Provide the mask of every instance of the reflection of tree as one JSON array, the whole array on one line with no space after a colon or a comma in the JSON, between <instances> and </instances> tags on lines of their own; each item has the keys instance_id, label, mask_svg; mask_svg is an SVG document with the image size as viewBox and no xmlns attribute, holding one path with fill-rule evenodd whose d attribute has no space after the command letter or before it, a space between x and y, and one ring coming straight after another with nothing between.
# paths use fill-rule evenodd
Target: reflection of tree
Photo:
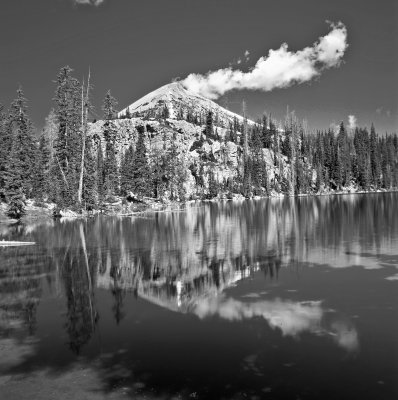
<instances>
[{"instance_id":1,"label":"reflection of tree","mask_svg":"<svg viewBox=\"0 0 398 400\"><path fill-rule=\"evenodd\" d=\"M86 240L83 223L79 222L78 231L74 233L80 238L81 245L79 249L66 247L62 271L67 301L67 317L66 328L69 338L69 343L70 347L75 353L79 354L81 347L89 341L95 329L95 326L99 316L94 308L94 295L92 281L92 272L90 268L90 261L88 257L86 245Z\"/></svg>"},{"instance_id":2,"label":"reflection of tree","mask_svg":"<svg viewBox=\"0 0 398 400\"><path fill-rule=\"evenodd\" d=\"M123 310L123 303L125 295L125 290L119 284L121 277L120 270L118 270L116 266L111 267L110 276L113 280L113 287L111 291L114 298L114 305L112 306L112 310L117 324L118 326L123 318L124 318L125 314Z\"/></svg>"},{"instance_id":3,"label":"reflection of tree","mask_svg":"<svg viewBox=\"0 0 398 400\"><path fill-rule=\"evenodd\" d=\"M83 223L79 221L56 223L51 226L35 226L32 230L34 239L47 248L48 256L52 256L57 270L62 278L67 294L71 336L88 335L95 328L94 286L110 288L114 297L113 311L116 323L120 323L126 311L122 306L127 290L157 302L162 302L171 307L189 306L199 297L224 290L229 285L261 269L267 279L277 279L282 268L303 265L320 249L335 249L336 254L350 253L350 243L355 241L362 249L379 248L398 232L398 220L397 209L394 205L397 194L388 193L377 195L355 195L273 199L257 201L210 203L188 206L184 212L155 213L133 218L92 218Z\"/></svg>"},{"instance_id":4,"label":"reflection of tree","mask_svg":"<svg viewBox=\"0 0 398 400\"><path fill-rule=\"evenodd\" d=\"M34 335L36 330L37 323L36 318L37 309L42 292L41 285L41 279L49 275L50 266L48 258L42 254L40 249L29 247L19 247L15 248L1 248L0 257L0 336L7 336L14 331L18 331L27 335Z\"/></svg>"},{"instance_id":5,"label":"reflection of tree","mask_svg":"<svg viewBox=\"0 0 398 400\"><path fill-rule=\"evenodd\" d=\"M265 278L266 277L270 276L270 279L276 279L278 278L278 274L281 267L281 261L278 257L277 259L272 259L267 261L266 263L262 264L261 269L264 273Z\"/></svg>"}]
</instances>

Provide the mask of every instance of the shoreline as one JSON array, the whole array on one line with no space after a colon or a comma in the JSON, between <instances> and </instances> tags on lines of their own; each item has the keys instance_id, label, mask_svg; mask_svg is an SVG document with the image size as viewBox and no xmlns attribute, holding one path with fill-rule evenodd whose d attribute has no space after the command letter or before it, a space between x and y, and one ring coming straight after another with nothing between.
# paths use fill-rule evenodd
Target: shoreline
<instances>
[{"instance_id":1,"label":"shoreline","mask_svg":"<svg viewBox=\"0 0 398 400\"><path fill-rule=\"evenodd\" d=\"M118 207L122 207L121 201L108 205L108 209L104 211L98 210L91 212L85 212L81 214L68 210L67 209L59 219L82 219L91 218L99 215L115 217L127 217L138 216L149 213L179 212L183 212L187 205L194 203L219 202L235 201L256 200L273 199L310 197L333 196L365 194L374 194L393 193L398 192L398 188L380 189L376 191L366 191L362 190L356 191L331 191L319 193L309 193L294 195L284 194L280 193L267 196L261 196L245 197L240 194L233 194L232 197L216 197L212 199L197 199L178 202L161 203L154 200L150 203L144 205L140 205L137 210L126 211L126 209L115 212L114 208ZM9 225L40 220L50 220L55 219L52 213L52 208L48 207L40 207L31 205L27 206L25 215L19 220L9 218L6 214L6 203L0 203L0 225L4 224Z\"/></svg>"}]
</instances>

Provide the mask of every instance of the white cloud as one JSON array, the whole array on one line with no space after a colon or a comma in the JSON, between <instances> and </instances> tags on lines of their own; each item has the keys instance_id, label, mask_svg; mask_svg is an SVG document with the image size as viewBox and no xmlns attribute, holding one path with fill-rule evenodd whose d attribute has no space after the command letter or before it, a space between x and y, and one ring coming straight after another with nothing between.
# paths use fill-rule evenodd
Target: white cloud
<instances>
[{"instance_id":1,"label":"white cloud","mask_svg":"<svg viewBox=\"0 0 398 400\"><path fill-rule=\"evenodd\" d=\"M80 4L84 4L98 6L104 2L106 0L74 0L75 3Z\"/></svg>"},{"instance_id":2,"label":"white cloud","mask_svg":"<svg viewBox=\"0 0 398 400\"><path fill-rule=\"evenodd\" d=\"M349 115L348 118L348 124L350 129L355 129L357 126L357 119L355 115Z\"/></svg>"},{"instance_id":3,"label":"white cloud","mask_svg":"<svg viewBox=\"0 0 398 400\"><path fill-rule=\"evenodd\" d=\"M211 99L216 99L232 89L243 89L269 91L278 88L284 88L295 84L309 81L320 74L325 69L339 66L347 46L347 28L340 22L336 24L330 24L332 29L327 35L322 37L311 47L307 47L296 52L289 51L286 42L277 50L269 50L268 55L260 58L256 63L253 69L248 72L243 72L239 70L234 70L230 67L209 72L205 75L191 74L182 81L186 88Z\"/></svg>"}]
</instances>

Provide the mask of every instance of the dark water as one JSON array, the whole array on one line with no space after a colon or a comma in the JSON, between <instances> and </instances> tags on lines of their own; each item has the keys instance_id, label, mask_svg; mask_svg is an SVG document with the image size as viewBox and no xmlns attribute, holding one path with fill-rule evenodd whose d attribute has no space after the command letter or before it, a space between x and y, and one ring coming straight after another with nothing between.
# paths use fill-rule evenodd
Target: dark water
<instances>
[{"instance_id":1,"label":"dark water","mask_svg":"<svg viewBox=\"0 0 398 400\"><path fill-rule=\"evenodd\" d=\"M362 399L397 399L398 392L398 194L333 196L329 197L195 204L180 212L157 213L131 218L100 217L86 221L60 221L8 227L0 225L0 238L37 241L34 247L0 248L0 341L14 341L19 352L0 359L0 374L15 375L44 370L60 375L78 361L94 368L101 384L97 389L105 393L121 386L125 387L128 395L168 398L179 394L179 398Z\"/></svg>"}]
</instances>

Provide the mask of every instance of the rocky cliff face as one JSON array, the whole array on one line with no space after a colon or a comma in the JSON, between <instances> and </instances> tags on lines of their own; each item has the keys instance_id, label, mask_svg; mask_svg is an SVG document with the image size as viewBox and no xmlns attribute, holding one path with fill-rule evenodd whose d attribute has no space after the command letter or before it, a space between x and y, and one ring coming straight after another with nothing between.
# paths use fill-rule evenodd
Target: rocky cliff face
<instances>
[{"instance_id":1,"label":"rocky cliff face","mask_svg":"<svg viewBox=\"0 0 398 400\"><path fill-rule=\"evenodd\" d=\"M119 112L118 119L113 121L117 130L116 146L117 158L120 164L121 157L130 145L136 146L140 129L144 128L149 159L153 153L164 151L164 147L169 148L172 142L177 141L179 153L177 157L186 170L187 174L185 185L186 199L194 198L197 191L197 183L200 167L204 182L204 188L208 187L210 171L218 183L225 183L243 175L243 147L231 140L231 127L235 124L241 129L244 118L225 109L214 102L186 90L181 83L176 82L166 85L151 93ZM274 166L274 152L268 149L263 149L264 160L266 164L267 174L270 181L274 180L279 171L286 173L288 167L286 161L283 157L279 157L278 166ZM90 125L89 134L93 137L96 144L105 147L105 141L102 134L104 121L98 121ZM210 110L213 114L213 127L216 134L207 138L204 132L206 115ZM240 138L241 132L237 129L236 135ZM255 123L248 121L249 125Z\"/></svg>"}]
</instances>

